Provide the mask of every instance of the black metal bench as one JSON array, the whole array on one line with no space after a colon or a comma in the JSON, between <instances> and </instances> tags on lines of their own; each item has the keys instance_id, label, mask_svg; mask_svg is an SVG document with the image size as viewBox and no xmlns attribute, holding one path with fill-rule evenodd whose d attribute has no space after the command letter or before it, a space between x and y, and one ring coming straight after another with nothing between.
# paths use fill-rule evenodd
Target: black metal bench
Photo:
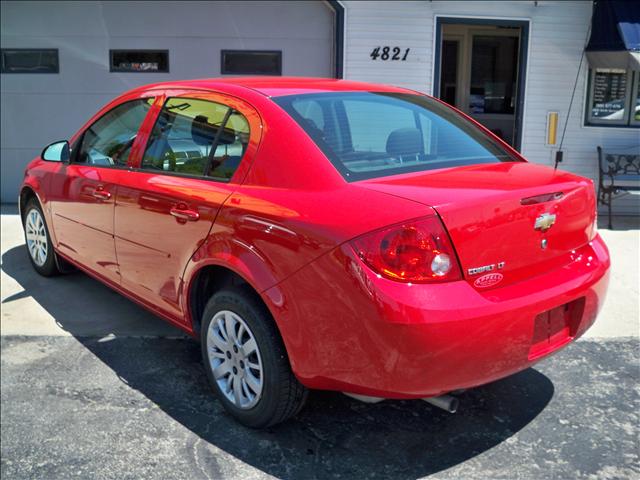
<instances>
[{"instance_id":1,"label":"black metal bench","mask_svg":"<svg viewBox=\"0 0 640 480\"><path fill-rule=\"evenodd\" d=\"M611 212L613 199L626 194L640 194L640 153L627 154L617 153L605 153L602 148L598 146L599 169L598 202L608 207L608 228L612 228Z\"/></svg>"}]
</instances>

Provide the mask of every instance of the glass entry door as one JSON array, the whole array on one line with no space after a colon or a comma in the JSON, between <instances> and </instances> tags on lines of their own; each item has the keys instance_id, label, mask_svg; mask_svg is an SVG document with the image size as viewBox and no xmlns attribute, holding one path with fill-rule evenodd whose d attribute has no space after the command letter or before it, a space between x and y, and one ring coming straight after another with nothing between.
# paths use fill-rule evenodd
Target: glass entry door
<instances>
[{"instance_id":1,"label":"glass entry door","mask_svg":"<svg viewBox=\"0 0 640 480\"><path fill-rule=\"evenodd\" d=\"M495 134L513 146L517 144L517 120L516 116L518 107L521 31L520 27L507 27L487 25L445 24L442 29L441 59L439 85L439 98L463 111L488 128Z\"/></svg>"}]
</instances>

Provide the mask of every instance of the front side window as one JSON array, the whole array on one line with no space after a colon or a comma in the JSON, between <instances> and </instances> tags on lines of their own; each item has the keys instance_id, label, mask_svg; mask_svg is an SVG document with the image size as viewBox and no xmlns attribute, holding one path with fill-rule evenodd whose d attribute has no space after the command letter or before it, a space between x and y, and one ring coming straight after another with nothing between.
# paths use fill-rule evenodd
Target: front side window
<instances>
[{"instance_id":1,"label":"front side window","mask_svg":"<svg viewBox=\"0 0 640 480\"><path fill-rule=\"evenodd\" d=\"M78 153L75 157L75 162L107 167L116 166L126 166L130 152L141 125L153 103L154 98L147 98L124 103L111 110L90 126L83 135Z\"/></svg>"},{"instance_id":2,"label":"front side window","mask_svg":"<svg viewBox=\"0 0 640 480\"><path fill-rule=\"evenodd\" d=\"M596 68L589 71L589 86L587 102L587 125L602 125L635 126L639 125L640 105L638 99L638 84L640 80L640 74L631 70L604 68Z\"/></svg>"},{"instance_id":3,"label":"front side window","mask_svg":"<svg viewBox=\"0 0 640 480\"><path fill-rule=\"evenodd\" d=\"M339 92L333 93L308 94L279 97L273 99L297 121L348 181L352 181L410 172L474 164L510 161L517 161L497 142L449 108L428 97L410 94L359 92Z\"/></svg>"},{"instance_id":4,"label":"front side window","mask_svg":"<svg viewBox=\"0 0 640 480\"><path fill-rule=\"evenodd\" d=\"M150 137L143 159L141 167L143 169L197 176L207 176L223 181L228 181L236 171L247 148L249 137L249 126L245 117L237 111L225 105L205 100L176 97L167 100L157 120Z\"/></svg>"}]
</instances>

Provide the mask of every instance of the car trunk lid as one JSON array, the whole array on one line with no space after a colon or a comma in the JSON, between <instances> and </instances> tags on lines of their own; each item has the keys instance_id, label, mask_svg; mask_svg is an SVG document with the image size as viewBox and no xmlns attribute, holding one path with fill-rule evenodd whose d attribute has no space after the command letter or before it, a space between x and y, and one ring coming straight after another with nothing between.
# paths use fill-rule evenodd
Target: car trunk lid
<instances>
[{"instance_id":1,"label":"car trunk lid","mask_svg":"<svg viewBox=\"0 0 640 480\"><path fill-rule=\"evenodd\" d=\"M437 211L450 235L459 258L465 277L475 288L484 290L512 283L562 266L571 261L572 252L590 240L595 216L595 193L590 180L565 172L525 162L504 162L429 171L364 181L363 186L392 195L407 198L432 207Z\"/></svg>"}]
</instances>

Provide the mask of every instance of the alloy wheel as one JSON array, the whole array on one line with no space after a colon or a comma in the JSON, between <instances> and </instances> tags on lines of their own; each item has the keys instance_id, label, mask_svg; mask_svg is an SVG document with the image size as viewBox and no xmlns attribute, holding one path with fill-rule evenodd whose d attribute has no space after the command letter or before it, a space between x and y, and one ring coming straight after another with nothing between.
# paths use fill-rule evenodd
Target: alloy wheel
<instances>
[{"instance_id":1,"label":"alloy wheel","mask_svg":"<svg viewBox=\"0 0 640 480\"><path fill-rule=\"evenodd\" d=\"M255 406L261 398L264 382L263 366L259 349L254 336L246 322L237 314L228 310L221 310L215 314L209 325L207 333L207 354L212 370L214 378L221 392L233 405L241 409L249 409Z\"/></svg>"},{"instance_id":2,"label":"alloy wheel","mask_svg":"<svg viewBox=\"0 0 640 480\"><path fill-rule=\"evenodd\" d=\"M48 250L48 240L44 221L39 210L33 207L27 214L25 226L27 246L31 257L35 264L39 266L43 266L47 260Z\"/></svg>"}]
</instances>

